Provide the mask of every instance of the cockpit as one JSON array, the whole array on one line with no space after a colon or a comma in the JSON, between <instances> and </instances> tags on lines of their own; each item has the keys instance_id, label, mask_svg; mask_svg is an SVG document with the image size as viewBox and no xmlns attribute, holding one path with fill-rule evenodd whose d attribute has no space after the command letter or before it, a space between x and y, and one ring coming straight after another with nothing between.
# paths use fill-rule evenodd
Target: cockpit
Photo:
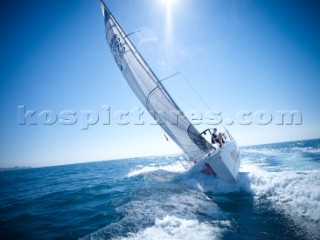
<instances>
[{"instance_id":1,"label":"cockpit","mask_svg":"<svg viewBox=\"0 0 320 240\"><path fill-rule=\"evenodd\" d=\"M222 132L224 131L220 131L220 129L214 128L209 128L200 133L200 137L213 145L213 147L217 149L217 148L221 147L225 144L232 140L232 136L227 132L229 131Z\"/></svg>"}]
</instances>

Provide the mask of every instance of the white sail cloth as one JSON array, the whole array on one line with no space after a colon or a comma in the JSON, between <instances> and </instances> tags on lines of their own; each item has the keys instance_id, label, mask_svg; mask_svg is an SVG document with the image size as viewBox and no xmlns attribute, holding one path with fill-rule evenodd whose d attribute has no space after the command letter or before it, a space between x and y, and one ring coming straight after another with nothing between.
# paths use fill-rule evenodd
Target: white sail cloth
<instances>
[{"instance_id":1,"label":"white sail cloth","mask_svg":"<svg viewBox=\"0 0 320 240\"><path fill-rule=\"evenodd\" d=\"M204 154L213 148L204 139L200 137L199 133L182 112L145 61L139 53L131 41L113 16L103 2L101 2L103 14L105 19L105 23L106 39L110 47L111 51L118 66L124 77L138 98L158 123L183 151L189 160L195 160L201 158Z\"/></svg>"}]
</instances>

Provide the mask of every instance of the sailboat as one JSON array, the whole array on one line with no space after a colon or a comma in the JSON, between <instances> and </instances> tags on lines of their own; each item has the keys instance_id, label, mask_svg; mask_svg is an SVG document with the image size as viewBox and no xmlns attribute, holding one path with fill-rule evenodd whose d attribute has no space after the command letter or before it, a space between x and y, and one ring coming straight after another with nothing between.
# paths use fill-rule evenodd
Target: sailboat
<instances>
[{"instance_id":1,"label":"sailboat","mask_svg":"<svg viewBox=\"0 0 320 240\"><path fill-rule=\"evenodd\" d=\"M108 8L105 3L101 0L101 5L105 23L106 39L116 63L123 76L133 91L144 106L157 122L183 152L187 164L185 165L191 173L197 172L228 181L236 181L240 165L240 152L237 143L227 130L226 135L225 143L219 146L211 144L205 137L206 133L210 132L210 128L201 133L194 127L173 99L162 83L136 48L130 39L130 35L125 32Z\"/></svg>"}]
</instances>

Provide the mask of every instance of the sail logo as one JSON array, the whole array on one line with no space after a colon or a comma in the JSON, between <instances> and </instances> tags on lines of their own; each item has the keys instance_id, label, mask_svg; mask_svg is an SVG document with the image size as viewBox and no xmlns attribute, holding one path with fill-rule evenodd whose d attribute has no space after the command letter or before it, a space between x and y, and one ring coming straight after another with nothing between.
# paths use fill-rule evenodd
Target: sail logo
<instances>
[{"instance_id":1,"label":"sail logo","mask_svg":"<svg viewBox=\"0 0 320 240\"><path fill-rule=\"evenodd\" d=\"M238 148L235 148L234 150L230 152L231 156L235 162L236 161L237 161L239 157L240 152L236 149Z\"/></svg>"},{"instance_id":2,"label":"sail logo","mask_svg":"<svg viewBox=\"0 0 320 240\"><path fill-rule=\"evenodd\" d=\"M207 175L210 175L217 176L216 172L213 170L209 163L204 163L204 164L203 168L201 172Z\"/></svg>"},{"instance_id":3,"label":"sail logo","mask_svg":"<svg viewBox=\"0 0 320 240\"><path fill-rule=\"evenodd\" d=\"M115 60L121 71L123 70L122 62L125 51L125 47L123 45L120 41L120 38L119 38L116 33L112 38L110 44L111 51L113 55Z\"/></svg>"}]
</instances>

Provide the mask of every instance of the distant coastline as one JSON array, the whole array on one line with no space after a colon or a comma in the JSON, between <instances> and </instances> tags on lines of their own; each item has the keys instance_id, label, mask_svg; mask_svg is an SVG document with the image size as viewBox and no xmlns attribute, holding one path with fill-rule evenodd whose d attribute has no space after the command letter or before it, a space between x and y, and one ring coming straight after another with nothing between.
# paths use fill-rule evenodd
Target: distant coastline
<instances>
[{"instance_id":1,"label":"distant coastline","mask_svg":"<svg viewBox=\"0 0 320 240\"><path fill-rule=\"evenodd\" d=\"M14 166L16 167L1 168L0 167L0 172L7 171L21 170L24 169L30 169L33 167L27 166Z\"/></svg>"}]
</instances>

